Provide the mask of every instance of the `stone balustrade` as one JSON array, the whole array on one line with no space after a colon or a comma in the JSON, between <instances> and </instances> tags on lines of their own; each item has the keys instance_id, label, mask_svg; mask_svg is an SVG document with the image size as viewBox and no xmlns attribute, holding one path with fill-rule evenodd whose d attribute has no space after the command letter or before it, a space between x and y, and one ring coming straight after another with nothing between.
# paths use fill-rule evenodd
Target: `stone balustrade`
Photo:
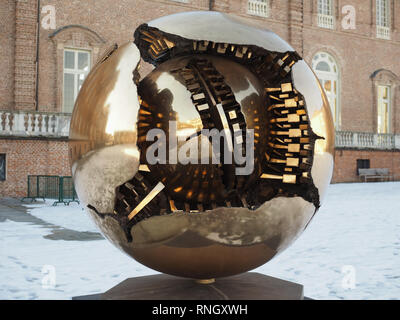
<instances>
[{"instance_id":1,"label":"stone balustrade","mask_svg":"<svg viewBox=\"0 0 400 320\"><path fill-rule=\"evenodd\" d=\"M336 131L335 146L338 148L347 148L364 149L368 149L387 150L400 149L400 135L390 134L384 134L370 133L360 132L340 131Z\"/></svg>"},{"instance_id":2,"label":"stone balustrade","mask_svg":"<svg viewBox=\"0 0 400 320\"><path fill-rule=\"evenodd\" d=\"M270 13L270 6L269 1L251 0L249 0L248 3L248 8L247 10L248 14L260 16L265 17L269 17Z\"/></svg>"},{"instance_id":3,"label":"stone balustrade","mask_svg":"<svg viewBox=\"0 0 400 320\"><path fill-rule=\"evenodd\" d=\"M70 114L27 111L6 111L0 110L0 136L32 137L68 137L69 133L69 127L71 118Z\"/></svg>"},{"instance_id":4,"label":"stone balustrade","mask_svg":"<svg viewBox=\"0 0 400 320\"><path fill-rule=\"evenodd\" d=\"M0 136L29 137L51 137L64 138L68 137L71 115L62 113L51 113L28 111L4 111L0 110ZM383 134L359 132L341 131L336 131L335 140L335 147L340 148L368 149L387 150L392 150L396 149L400 150L400 135L390 134Z\"/></svg>"}]
</instances>

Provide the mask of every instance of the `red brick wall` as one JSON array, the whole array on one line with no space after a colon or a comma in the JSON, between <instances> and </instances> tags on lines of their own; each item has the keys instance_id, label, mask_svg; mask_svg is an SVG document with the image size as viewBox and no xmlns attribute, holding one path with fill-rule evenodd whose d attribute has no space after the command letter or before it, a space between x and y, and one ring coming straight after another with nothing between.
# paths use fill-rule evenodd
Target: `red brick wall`
<instances>
[{"instance_id":1,"label":"red brick wall","mask_svg":"<svg viewBox=\"0 0 400 320\"><path fill-rule=\"evenodd\" d=\"M333 183L340 182L352 182L359 181L359 177L357 175L357 159L370 159L370 168L388 168L390 172L396 180L400 180L400 151L371 151L349 150L335 150L335 164L334 173L332 181Z\"/></svg>"},{"instance_id":2,"label":"red brick wall","mask_svg":"<svg viewBox=\"0 0 400 320\"><path fill-rule=\"evenodd\" d=\"M14 78L14 96L15 108L19 110L35 110L36 105L35 101L36 89L36 51L37 7L37 1L33 0L16 0L15 21L15 55Z\"/></svg>"},{"instance_id":3,"label":"red brick wall","mask_svg":"<svg viewBox=\"0 0 400 320\"><path fill-rule=\"evenodd\" d=\"M14 106L14 56L15 34L15 0L2 0L0 6L0 57L0 68L1 72L0 81L0 110L11 110Z\"/></svg>"},{"instance_id":4,"label":"red brick wall","mask_svg":"<svg viewBox=\"0 0 400 320\"><path fill-rule=\"evenodd\" d=\"M71 176L69 165L68 148L68 143L64 141L36 140L14 140L0 139L0 153L6 153L6 181L0 181L0 196L13 196L22 197L27 195L27 175L52 175Z\"/></svg>"}]
</instances>

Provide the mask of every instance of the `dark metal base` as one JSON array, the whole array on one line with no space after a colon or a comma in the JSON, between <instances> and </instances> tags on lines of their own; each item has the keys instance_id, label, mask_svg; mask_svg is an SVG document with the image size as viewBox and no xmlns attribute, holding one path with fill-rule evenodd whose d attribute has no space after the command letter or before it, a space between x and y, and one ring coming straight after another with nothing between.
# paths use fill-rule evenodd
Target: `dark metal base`
<instances>
[{"instance_id":1,"label":"dark metal base","mask_svg":"<svg viewBox=\"0 0 400 320\"><path fill-rule=\"evenodd\" d=\"M206 284L202 284L190 279L181 278L163 274L131 278L127 279L104 293L98 294L74 297L73 300L303 300L303 286L295 283L252 272L248 272L240 275L224 278L217 279L214 283Z\"/></svg>"}]
</instances>

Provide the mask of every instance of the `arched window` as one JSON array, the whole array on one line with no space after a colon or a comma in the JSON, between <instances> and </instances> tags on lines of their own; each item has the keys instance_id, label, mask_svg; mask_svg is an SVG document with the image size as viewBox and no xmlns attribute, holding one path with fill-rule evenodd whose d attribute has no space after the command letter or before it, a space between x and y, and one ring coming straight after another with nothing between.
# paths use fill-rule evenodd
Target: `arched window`
<instances>
[{"instance_id":1,"label":"arched window","mask_svg":"<svg viewBox=\"0 0 400 320\"><path fill-rule=\"evenodd\" d=\"M57 98L56 105L58 110L65 113L71 113L80 88L86 76L99 57L99 52L105 51L106 41L95 32L84 26L80 25L67 25L58 29L49 36L55 45L57 78L56 84L57 92Z\"/></svg>"},{"instance_id":2,"label":"arched window","mask_svg":"<svg viewBox=\"0 0 400 320\"><path fill-rule=\"evenodd\" d=\"M338 130L341 121L340 114L340 75L338 67L336 62L334 58L329 54L325 52L318 52L314 57L312 61L312 67L321 83L321 84L325 91L331 107L332 114L334 119L335 126Z\"/></svg>"},{"instance_id":3,"label":"arched window","mask_svg":"<svg viewBox=\"0 0 400 320\"><path fill-rule=\"evenodd\" d=\"M398 103L396 105L397 97L397 90L400 86L400 78L396 74L389 70L383 69L378 69L370 77L373 84L373 90L374 100L373 104L374 120L375 118L374 125L375 132L383 134L388 134L396 132L396 122L398 107L397 109Z\"/></svg>"}]
</instances>

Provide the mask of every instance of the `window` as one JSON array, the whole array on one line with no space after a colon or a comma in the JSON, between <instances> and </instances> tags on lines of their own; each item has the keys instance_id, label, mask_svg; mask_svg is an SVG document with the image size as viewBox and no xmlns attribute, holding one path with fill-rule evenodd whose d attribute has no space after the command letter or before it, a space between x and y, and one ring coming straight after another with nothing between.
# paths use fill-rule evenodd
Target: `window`
<instances>
[{"instance_id":1,"label":"window","mask_svg":"<svg viewBox=\"0 0 400 320\"><path fill-rule=\"evenodd\" d=\"M269 0L249 0L248 3L248 11L247 9L248 14L265 17L269 17L270 11L270 7Z\"/></svg>"},{"instance_id":2,"label":"window","mask_svg":"<svg viewBox=\"0 0 400 320\"><path fill-rule=\"evenodd\" d=\"M359 159L355 160L357 161L357 175L358 173L358 169L369 169L370 167L370 159Z\"/></svg>"},{"instance_id":3,"label":"window","mask_svg":"<svg viewBox=\"0 0 400 320\"><path fill-rule=\"evenodd\" d=\"M334 20L333 11L332 0L318 0L318 26L324 28L333 29L334 27Z\"/></svg>"},{"instance_id":4,"label":"window","mask_svg":"<svg viewBox=\"0 0 400 320\"><path fill-rule=\"evenodd\" d=\"M6 179L6 155L4 154L0 154L0 181L5 181Z\"/></svg>"},{"instance_id":5,"label":"window","mask_svg":"<svg viewBox=\"0 0 400 320\"><path fill-rule=\"evenodd\" d=\"M379 38L386 39L390 39L390 5L389 0L376 0L376 17L377 33L377 37Z\"/></svg>"},{"instance_id":6,"label":"window","mask_svg":"<svg viewBox=\"0 0 400 320\"><path fill-rule=\"evenodd\" d=\"M90 52L81 50L66 49L64 52L64 62L63 85L63 112L70 113L72 112L74 105L76 99L79 91L90 69Z\"/></svg>"},{"instance_id":7,"label":"window","mask_svg":"<svg viewBox=\"0 0 400 320\"><path fill-rule=\"evenodd\" d=\"M391 91L389 86L385 86L379 85L377 89L378 89L378 95L377 110L378 114L377 125L377 132L380 133L390 133L390 113Z\"/></svg>"},{"instance_id":8,"label":"window","mask_svg":"<svg viewBox=\"0 0 400 320\"><path fill-rule=\"evenodd\" d=\"M331 109L336 129L339 129L341 120L340 109L340 83L339 70L336 62L334 58L329 54L325 52L318 52L314 57L312 63L312 69L316 72L317 76L320 81L321 85L324 89L330 104Z\"/></svg>"}]
</instances>

